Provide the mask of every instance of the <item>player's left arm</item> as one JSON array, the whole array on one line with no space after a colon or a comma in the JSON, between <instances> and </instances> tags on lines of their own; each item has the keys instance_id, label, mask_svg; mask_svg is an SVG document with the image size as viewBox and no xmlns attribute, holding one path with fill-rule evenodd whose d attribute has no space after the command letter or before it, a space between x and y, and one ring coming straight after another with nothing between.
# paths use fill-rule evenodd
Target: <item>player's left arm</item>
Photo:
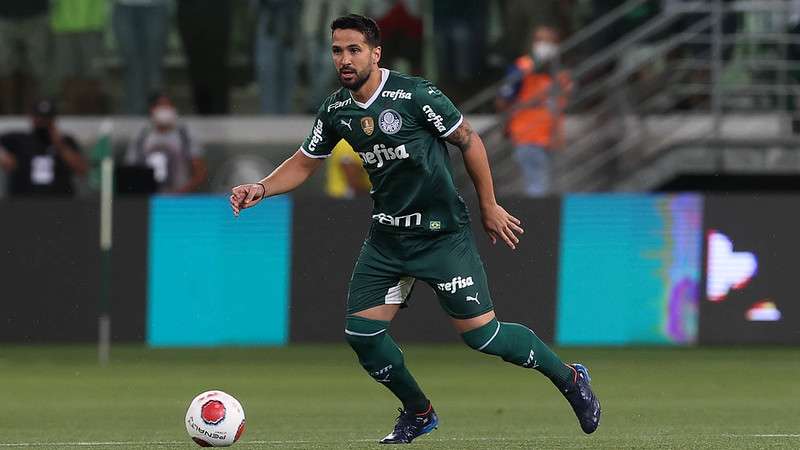
<instances>
[{"instance_id":1,"label":"player's left arm","mask_svg":"<svg viewBox=\"0 0 800 450\"><path fill-rule=\"evenodd\" d=\"M465 118L458 128L446 137L446 141L460 148L462 152L464 163L478 195L483 227L494 244L500 238L513 250L519 242L518 234L524 234L520 220L513 216L497 203L494 192L492 176L485 147L480 137L472 128Z\"/></svg>"}]
</instances>

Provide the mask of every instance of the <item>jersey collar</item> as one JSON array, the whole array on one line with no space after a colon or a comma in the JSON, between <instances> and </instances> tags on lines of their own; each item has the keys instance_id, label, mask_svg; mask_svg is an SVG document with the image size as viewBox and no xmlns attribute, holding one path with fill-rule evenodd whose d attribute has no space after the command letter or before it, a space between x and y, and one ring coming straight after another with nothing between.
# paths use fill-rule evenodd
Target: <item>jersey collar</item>
<instances>
[{"instance_id":1,"label":"jersey collar","mask_svg":"<svg viewBox=\"0 0 800 450\"><path fill-rule=\"evenodd\" d=\"M348 91L355 104L363 109L367 109L378 97L382 91L389 77L390 71L384 68L379 68L382 79L380 84L374 93L371 97L366 103L362 103L358 101L352 96L352 92L348 90Z\"/></svg>"}]
</instances>

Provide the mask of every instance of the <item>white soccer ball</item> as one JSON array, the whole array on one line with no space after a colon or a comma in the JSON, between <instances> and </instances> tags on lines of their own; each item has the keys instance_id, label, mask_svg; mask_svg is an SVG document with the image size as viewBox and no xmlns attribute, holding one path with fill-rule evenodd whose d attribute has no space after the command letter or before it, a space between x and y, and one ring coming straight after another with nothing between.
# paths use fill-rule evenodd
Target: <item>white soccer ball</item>
<instances>
[{"instance_id":1,"label":"white soccer ball","mask_svg":"<svg viewBox=\"0 0 800 450\"><path fill-rule=\"evenodd\" d=\"M232 396L219 390L212 390L200 394L194 398L189 406L185 419L186 429L190 437L201 447L226 447L235 443L241 436L245 429L245 414L240 402Z\"/></svg>"}]
</instances>

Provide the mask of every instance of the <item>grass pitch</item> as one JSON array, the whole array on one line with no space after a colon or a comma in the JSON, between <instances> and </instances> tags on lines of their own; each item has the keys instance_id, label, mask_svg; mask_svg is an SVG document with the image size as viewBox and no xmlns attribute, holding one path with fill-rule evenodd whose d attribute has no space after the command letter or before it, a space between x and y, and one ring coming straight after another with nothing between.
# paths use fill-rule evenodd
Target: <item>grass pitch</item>
<instances>
[{"instance_id":1,"label":"grass pitch","mask_svg":"<svg viewBox=\"0 0 800 450\"><path fill-rule=\"evenodd\" d=\"M248 429L236 448L350 449L383 448L374 442L391 430L398 402L361 370L349 348L343 345L295 346L274 349L154 350L136 346L112 347L112 363L104 369L97 366L92 346L4 346L0 347L0 389L3 415L0 419L0 450L7 448L197 448L186 436L183 420L189 401L199 392L217 387L238 397L246 410ZM566 448L800 448L800 349L754 347L731 349L563 349L558 352L567 361L581 361L589 367L604 412L598 432L585 437L566 402L545 377L457 345L406 345L406 361L436 407L441 419L440 429L413 442L413 448L449 449Z\"/></svg>"}]
</instances>

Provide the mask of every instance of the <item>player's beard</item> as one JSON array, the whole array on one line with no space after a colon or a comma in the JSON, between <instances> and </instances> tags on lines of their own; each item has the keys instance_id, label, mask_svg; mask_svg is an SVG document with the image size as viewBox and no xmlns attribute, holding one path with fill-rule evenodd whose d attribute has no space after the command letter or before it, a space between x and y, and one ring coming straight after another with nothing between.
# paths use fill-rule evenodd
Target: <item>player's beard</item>
<instances>
[{"instance_id":1,"label":"player's beard","mask_svg":"<svg viewBox=\"0 0 800 450\"><path fill-rule=\"evenodd\" d=\"M352 91L358 91L368 80L371 74L371 67L367 67L367 68L360 72L356 71L356 75L352 81L347 81L347 82L343 80L341 72L339 72L338 76L341 86L348 89Z\"/></svg>"}]
</instances>

